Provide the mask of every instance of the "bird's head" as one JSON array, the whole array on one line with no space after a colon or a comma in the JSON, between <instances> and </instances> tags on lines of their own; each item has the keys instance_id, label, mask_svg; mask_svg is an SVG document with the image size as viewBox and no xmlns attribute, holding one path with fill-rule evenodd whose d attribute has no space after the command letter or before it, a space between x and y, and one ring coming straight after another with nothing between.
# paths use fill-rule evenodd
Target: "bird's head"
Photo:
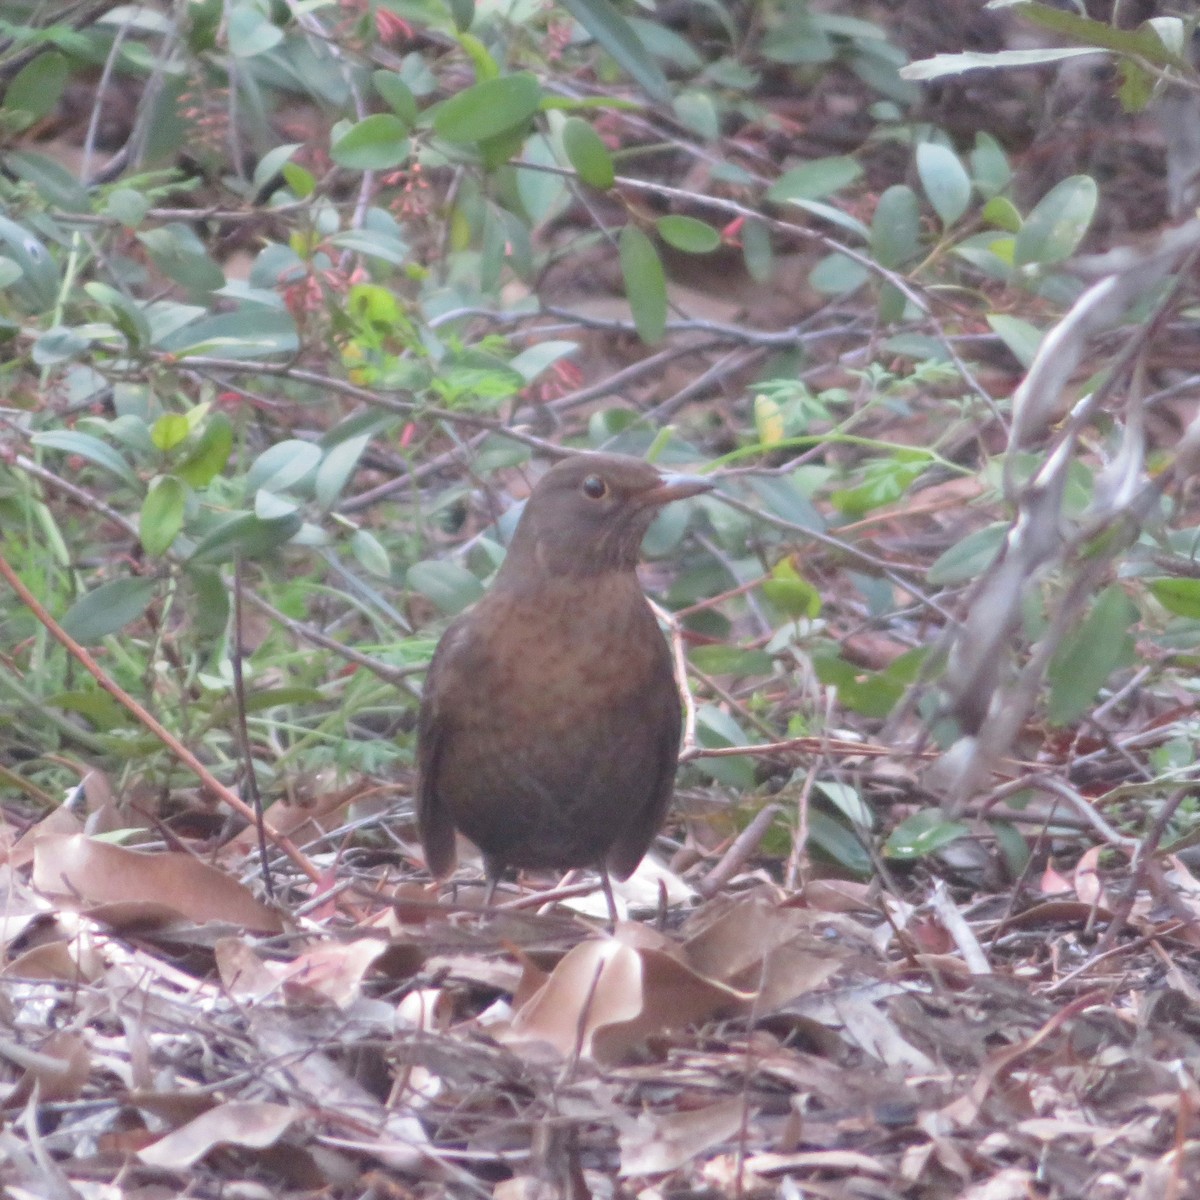
<instances>
[{"instance_id":1,"label":"bird's head","mask_svg":"<svg viewBox=\"0 0 1200 1200\"><path fill-rule=\"evenodd\" d=\"M635 569L643 537L658 511L668 503L711 490L713 483L702 477L664 472L643 460L621 454L580 454L559 462L542 476L527 501L506 558L505 574L528 576L536 573L582 577Z\"/></svg>"}]
</instances>

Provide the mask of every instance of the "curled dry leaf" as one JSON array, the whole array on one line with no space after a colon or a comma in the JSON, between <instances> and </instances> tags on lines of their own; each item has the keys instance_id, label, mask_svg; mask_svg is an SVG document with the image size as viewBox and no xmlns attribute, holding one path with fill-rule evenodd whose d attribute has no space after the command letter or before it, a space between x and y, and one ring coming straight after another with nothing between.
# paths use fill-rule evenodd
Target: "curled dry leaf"
<instances>
[{"instance_id":1,"label":"curled dry leaf","mask_svg":"<svg viewBox=\"0 0 1200 1200\"><path fill-rule=\"evenodd\" d=\"M218 1145L232 1145L255 1149L261 1149L273 1145L301 1115L299 1109L268 1103L231 1102L217 1106L139 1151L138 1156L147 1165L167 1169L181 1169L192 1166Z\"/></svg>"},{"instance_id":2,"label":"curled dry leaf","mask_svg":"<svg viewBox=\"0 0 1200 1200\"><path fill-rule=\"evenodd\" d=\"M263 932L279 932L282 926L278 913L258 901L246 887L222 872L186 854L174 852L153 853L129 850L80 835L63 837L47 837L38 842L34 855L33 886L47 896L68 897L87 906L136 904L148 905L198 924L216 920Z\"/></svg>"},{"instance_id":3,"label":"curled dry leaf","mask_svg":"<svg viewBox=\"0 0 1200 1200\"><path fill-rule=\"evenodd\" d=\"M305 1004L332 1004L344 1009L361 996L363 978L379 957L387 951L389 945L381 939L363 938L346 943L322 942L288 962L267 962L238 938L224 938L217 943L215 951L222 982L229 994L242 1001L258 1001L273 996L276 1000Z\"/></svg>"},{"instance_id":4,"label":"curled dry leaf","mask_svg":"<svg viewBox=\"0 0 1200 1200\"><path fill-rule=\"evenodd\" d=\"M0 1057L24 1069L23 1074L5 1100L4 1107L9 1109L18 1108L26 1102L36 1087L40 1102L58 1102L78 1099L88 1079L91 1068L91 1058L84 1038L66 1031L55 1031L36 1049L0 1038Z\"/></svg>"},{"instance_id":5,"label":"curled dry leaf","mask_svg":"<svg viewBox=\"0 0 1200 1200\"><path fill-rule=\"evenodd\" d=\"M758 991L757 1012L766 1013L817 989L855 958L876 960L876 955L862 926L839 914L789 907L782 904L766 888L750 895L709 904L701 918L686 927L685 961L706 977L743 991Z\"/></svg>"},{"instance_id":6,"label":"curled dry leaf","mask_svg":"<svg viewBox=\"0 0 1200 1200\"><path fill-rule=\"evenodd\" d=\"M517 1044L546 1043L565 1056L576 1052L606 1063L616 1063L649 1037L743 1009L753 997L707 979L658 949L632 947L614 937L587 941L573 948L557 965L541 988L518 1010L508 1031L499 1040Z\"/></svg>"},{"instance_id":7,"label":"curled dry leaf","mask_svg":"<svg viewBox=\"0 0 1200 1200\"><path fill-rule=\"evenodd\" d=\"M624 1177L663 1174L677 1170L698 1155L735 1136L748 1116L743 1098L734 1097L700 1109L660 1115L645 1112L640 1114L631 1130L620 1137L621 1164L619 1173Z\"/></svg>"}]
</instances>

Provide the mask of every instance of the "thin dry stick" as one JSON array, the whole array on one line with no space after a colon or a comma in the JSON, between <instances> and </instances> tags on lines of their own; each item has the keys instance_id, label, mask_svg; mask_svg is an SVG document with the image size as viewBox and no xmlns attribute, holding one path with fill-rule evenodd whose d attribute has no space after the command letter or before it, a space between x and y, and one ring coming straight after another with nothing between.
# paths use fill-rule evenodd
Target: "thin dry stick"
<instances>
[{"instance_id":1,"label":"thin dry stick","mask_svg":"<svg viewBox=\"0 0 1200 1200\"><path fill-rule=\"evenodd\" d=\"M177 759L192 771L213 794L249 822L254 823L255 813L239 796L216 778L193 753L189 750L149 712L108 677L87 650L71 638L27 587L1 553L0 573L41 624L92 676L103 689L129 711L140 724L158 738ZM269 838L293 864L315 883L322 881L317 869L288 838L264 822L264 827Z\"/></svg>"},{"instance_id":2,"label":"thin dry stick","mask_svg":"<svg viewBox=\"0 0 1200 1200\"><path fill-rule=\"evenodd\" d=\"M680 755L681 759L696 748L696 714L695 703L687 682L688 666L684 649L681 624L675 615L653 601L647 600L652 610L660 621L668 627L676 685L679 693L684 716Z\"/></svg>"},{"instance_id":3,"label":"thin dry stick","mask_svg":"<svg viewBox=\"0 0 1200 1200\"><path fill-rule=\"evenodd\" d=\"M696 890L703 898L712 898L757 849L781 807L776 804L767 804L736 838L718 863L696 886Z\"/></svg>"},{"instance_id":4,"label":"thin dry stick","mask_svg":"<svg viewBox=\"0 0 1200 1200\"><path fill-rule=\"evenodd\" d=\"M1110 922L1098 941L1093 959L1113 947L1131 912L1137 896L1144 883L1150 861L1157 852L1168 825L1185 796L1189 794L1190 788L1178 788L1167 798L1145 838L1141 841L1136 852L1129 885L1125 895L1117 906Z\"/></svg>"}]
</instances>

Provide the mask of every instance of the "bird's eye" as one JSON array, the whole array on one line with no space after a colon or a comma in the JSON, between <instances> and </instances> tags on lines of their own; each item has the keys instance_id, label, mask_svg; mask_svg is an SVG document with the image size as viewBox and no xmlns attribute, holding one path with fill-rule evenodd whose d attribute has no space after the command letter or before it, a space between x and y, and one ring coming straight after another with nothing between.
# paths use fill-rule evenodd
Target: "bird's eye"
<instances>
[{"instance_id":1,"label":"bird's eye","mask_svg":"<svg viewBox=\"0 0 1200 1200\"><path fill-rule=\"evenodd\" d=\"M608 485L599 475L589 475L583 480L582 489L585 495L592 499L597 500L603 498L608 492Z\"/></svg>"}]
</instances>

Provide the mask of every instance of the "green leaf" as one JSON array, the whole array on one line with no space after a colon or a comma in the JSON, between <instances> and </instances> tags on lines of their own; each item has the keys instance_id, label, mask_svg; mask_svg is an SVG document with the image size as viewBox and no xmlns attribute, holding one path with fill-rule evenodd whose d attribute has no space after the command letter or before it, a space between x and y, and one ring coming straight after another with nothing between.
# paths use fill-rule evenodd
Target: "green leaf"
<instances>
[{"instance_id":1,"label":"green leaf","mask_svg":"<svg viewBox=\"0 0 1200 1200\"><path fill-rule=\"evenodd\" d=\"M381 170L393 168L408 160L410 155L409 128L402 119L392 114L381 113L371 115L354 124L332 143L329 154L339 166L357 170Z\"/></svg>"},{"instance_id":2,"label":"green leaf","mask_svg":"<svg viewBox=\"0 0 1200 1200\"><path fill-rule=\"evenodd\" d=\"M94 644L104 637L116 632L143 614L156 594L159 583L153 578L129 577L109 581L101 585L77 601L62 618L61 624L70 636L82 644Z\"/></svg>"},{"instance_id":3,"label":"green leaf","mask_svg":"<svg viewBox=\"0 0 1200 1200\"><path fill-rule=\"evenodd\" d=\"M665 330L667 314L667 295L665 275L657 252L649 237L633 224L623 227L619 241L620 262L627 295L638 334L645 343L652 344L661 339Z\"/></svg>"},{"instance_id":4,"label":"green leaf","mask_svg":"<svg viewBox=\"0 0 1200 1200\"><path fill-rule=\"evenodd\" d=\"M870 272L867 267L843 254L835 252L823 257L809 273L809 282L817 290L826 295L846 295L861 287L870 277Z\"/></svg>"},{"instance_id":5,"label":"green leaf","mask_svg":"<svg viewBox=\"0 0 1200 1200\"><path fill-rule=\"evenodd\" d=\"M150 326L142 305L110 286L98 281L84 283L84 291L106 309L113 324L125 338L131 349L137 350L149 345L151 338Z\"/></svg>"},{"instance_id":6,"label":"green leaf","mask_svg":"<svg viewBox=\"0 0 1200 1200\"><path fill-rule=\"evenodd\" d=\"M993 196L984 206L981 215L985 222L1008 233L1016 234L1020 230L1023 220L1018 209L1006 196Z\"/></svg>"},{"instance_id":7,"label":"green leaf","mask_svg":"<svg viewBox=\"0 0 1200 1200\"><path fill-rule=\"evenodd\" d=\"M448 0L450 11L456 27L461 32L466 32L473 23L475 16L475 0Z\"/></svg>"},{"instance_id":8,"label":"green leaf","mask_svg":"<svg viewBox=\"0 0 1200 1200\"><path fill-rule=\"evenodd\" d=\"M376 70L372 75L372 80L377 92L392 109L395 114L410 130L418 118L418 108L416 99L410 87L398 73L384 70Z\"/></svg>"},{"instance_id":9,"label":"green leaf","mask_svg":"<svg viewBox=\"0 0 1200 1200\"><path fill-rule=\"evenodd\" d=\"M407 571L406 580L410 588L428 599L444 613L455 615L479 599L483 592L483 587L477 578L465 568L455 563L443 560L428 560L413 564Z\"/></svg>"},{"instance_id":10,"label":"green leaf","mask_svg":"<svg viewBox=\"0 0 1200 1200\"><path fill-rule=\"evenodd\" d=\"M1110 586L1102 592L1081 624L1063 641L1049 667L1050 693L1047 712L1050 723L1059 727L1071 723L1085 712L1114 670L1133 661L1134 643L1128 631L1138 615L1134 605L1119 587Z\"/></svg>"},{"instance_id":11,"label":"green leaf","mask_svg":"<svg viewBox=\"0 0 1200 1200\"><path fill-rule=\"evenodd\" d=\"M387 551L373 534L366 530L360 529L353 534L350 544L352 552L357 560L368 572L381 578L391 578L391 565Z\"/></svg>"},{"instance_id":12,"label":"green leaf","mask_svg":"<svg viewBox=\"0 0 1200 1200\"><path fill-rule=\"evenodd\" d=\"M1008 314L989 313L985 318L989 325L1024 367L1030 366L1045 335L1044 331L1022 319Z\"/></svg>"},{"instance_id":13,"label":"green leaf","mask_svg":"<svg viewBox=\"0 0 1200 1200\"><path fill-rule=\"evenodd\" d=\"M885 718L906 690L906 683L888 670L873 673L847 661L838 652L836 646L825 644L816 646L812 655L813 668L819 680L828 686L836 686L840 702L847 708L864 716L875 718Z\"/></svg>"},{"instance_id":14,"label":"green leaf","mask_svg":"<svg viewBox=\"0 0 1200 1200\"><path fill-rule=\"evenodd\" d=\"M31 151L6 149L4 156L4 168L32 185L46 202L66 212L75 213L88 213L92 211L91 201L87 189L82 186L74 175L53 158Z\"/></svg>"},{"instance_id":15,"label":"green leaf","mask_svg":"<svg viewBox=\"0 0 1200 1200\"><path fill-rule=\"evenodd\" d=\"M788 170L773 183L766 193L766 199L778 203L799 199L810 200L819 200L839 190L861 177L862 169L856 160L848 156L834 156L809 161Z\"/></svg>"},{"instance_id":16,"label":"green leaf","mask_svg":"<svg viewBox=\"0 0 1200 1200\"><path fill-rule=\"evenodd\" d=\"M44 312L56 304L61 283L61 277L57 266L43 242L28 229L6 217L0 216L0 251L21 269L22 277L20 282L12 288L12 293L31 313Z\"/></svg>"},{"instance_id":17,"label":"green leaf","mask_svg":"<svg viewBox=\"0 0 1200 1200\"><path fill-rule=\"evenodd\" d=\"M734 675L759 676L771 674L773 666L773 660L770 654L760 650L747 650L731 645L712 644L694 647L689 653L689 660L699 670L709 675Z\"/></svg>"},{"instance_id":18,"label":"green leaf","mask_svg":"<svg viewBox=\"0 0 1200 1200\"><path fill-rule=\"evenodd\" d=\"M705 222L685 215L667 215L658 219L656 223L657 233L670 245L684 252L696 254L711 253L721 245L721 235L717 230Z\"/></svg>"},{"instance_id":19,"label":"green leaf","mask_svg":"<svg viewBox=\"0 0 1200 1200\"><path fill-rule=\"evenodd\" d=\"M1096 53L1092 48L1069 47L989 52L970 52L939 54L907 64L899 69L900 76L907 80L925 81L978 69L1008 69L1053 62Z\"/></svg>"},{"instance_id":20,"label":"green leaf","mask_svg":"<svg viewBox=\"0 0 1200 1200\"><path fill-rule=\"evenodd\" d=\"M563 6L611 57L657 102L666 103L671 97L666 77L629 23L609 0L563 0Z\"/></svg>"},{"instance_id":21,"label":"green leaf","mask_svg":"<svg viewBox=\"0 0 1200 1200\"><path fill-rule=\"evenodd\" d=\"M36 336L32 352L33 361L39 366L45 367L59 364L81 356L91 347L92 338L79 328L59 326L55 326Z\"/></svg>"},{"instance_id":22,"label":"green leaf","mask_svg":"<svg viewBox=\"0 0 1200 1200\"><path fill-rule=\"evenodd\" d=\"M204 487L224 469L233 448L233 427L228 417L223 413L217 412L210 418L196 445L174 472L187 483L196 488Z\"/></svg>"},{"instance_id":23,"label":"green leaf","mask_svg":"<svg viewBox=\"0 0 1200 1200\"><path fill-rule=\"evenodd\" d=\"M360 459L370 440L370 434L361 434L341 441L327 450L317 469L314 487L315 498L322 510L329 510L342 493L347 483L352 477Z\"/></svg>"},{"instance_id":24,"label":"green leaf","mask_svg":"<svg viewBox=\"0 0 1200 1200\"><path fill-rule=\"evenodd\" d=\"M902 860L918 859L934 853L969 833L969 827L961 821L949 820L940 809L931 808L921 810L909 816L894 829L884 844L885 857Z\"/></svg>"},{"instance_id":25,"label":"green leaf","mask_svg":"<svg viewBox=\"0 0 1200 1200\"><path fill-rule=\"evenodd\" d=\"M992 135L979 131L976 135L975 145L970 154L969 159L975 185L982 195L989 198L998 196L1008 185L1011 180L1011 170L1006 153L1000 144Z\"/></svg>"},{"instance_id":26,"label":"green leaf","mask_svg":"<svg viewBox=\"0 0 1200 1200\"><path fill-rule=\"evenodd\" d=\"M872 219L870 251L876 262L888 269L896 268L917 257L921 253L920 236L920 209L916 194L907 185L893 185L885 190L880 197Z\"/></svg>"},{"instance_id":27,"label":"green leaf","mask_svg":"<svg viewBox=\"0 0 1200 1200\"><path fill-rule=\"evenodd\" d=\"M69 65L67 57L58 51L48 51L37 56L27 63L12 80L5 94L3 107L7 110L27 113L34 118L43 118L53 111L64 91L69 75Z\"/></svg>"},{"instance_id":28,"label":"green leaf","mask_svg":"<svg viewBox=\"0 0 1200 1200\"><path fill-rule=\"evenodd\" d=\"M757 283L767 283L772 277L774 266L774 259L769 230L762 221L747 220L742 227L741 234L743 257L747 271Z\"/></svg>"},{"instance_id":29,"label":"green leaf","mask_svg":"<svg viewBox=\"0 0 1200 1200\"><path fill-rule=\"evenodd\" d=\"M772 569L770 578L765 580L762 585L763 591L773 606L786 616L793 619L816 617L821 609L821 598L818 590L797 571L790 558L783 558Z\"/></svg>"},{"instance_id":30,"label":"green leaf","mask_svg":"<svg viewBox=\"0 0 1200 1200\"><path fill-rule=\"evenodd\" d=\"M155 421L150 431L150 438L155 447L166 453L186 440L191 431L191 425L185 416L175 413L165 413Z\"/></svg>"},{"instance_id":31,"label":"green leaf","mask_svg":"<svg viewBox=\"0 0 1200 1200\"><path fill-rule=\"evenodd\" d=\"M238 513L228 518L201 540L189 560L189 564L207 564L230 561L239 554L248 559L259 558L282 546L298 532L302 524L302 517L297 513L265 519L251 513Z\"/></svg>"},{"instance_id":32,"label":"green leaf","mask_svg":"<svg viewBox=\"0 0 1200 1200\"><path fill-rule=\"evenodd\" d=\"M227 43L230 53L239 58L251 58L274 48L283 40L283 31L273 24L260 6L252 0L244 0L229 6L228 13Z\"/></svg>"},{"instance_id":33,"label":"green leaf","mask_svg":"<svg viewBox=\"0 0 1200 1200\"><path fill-rule=\"evenodd\" d=\"M1026 218L1016 237L1014 260L1018 265L1034 263L1047 264L1061 262L1072 255L1085 235L1095 213L1098 197L1097 185L1089 175L1075 175L1063 180L1047 193Z\"/></svg>"},{"instance_id":34,"label":"green leaf","mask_svg":"<svg viewBox=\"0 0 1200 1200\"><path fill-rule=\"evenodd\" d=\"M537 110L542 98L542 90L536 78L529 73L519 73L480 82L451 97L439 106L434 114L433 125L438 135L453 143L478 143L523 126Z\"/></svg>"},{"instance_id":35,"label":"green leaf","mask_svg":"<svg viewBox=\"0 0 1200 1200\"><path fill-rule=\"evenodd\" d=\"M978 577L993 561L1006 536L1009 526L1008 522L997 522L973 532L942 553L929 569L926 575L926 582L932 586L941 587L963 583Z\"/></svg>"},{"instance_id":36,"label":"green leaf","mask_svg":"<svg viewBox=\"0 0 1200 1200\"><path fill-rule=\"evenodd\" d=\"M104 442L88 434L65 430L51 430L34 434L31 440L34 445L44 449L50 449L79 456L107 470L129 484L138 486L138 478L118 452Z\"/></svg>"},{"instance_id":37,"label":"green leaf","mask_svg":"<svg viewBox=\"0 0 1200 1200\"><path fill-rule=\"evenodd\" d=\"M152 556L159 556L166 553L183 526L187 496L187 486L177 476L167 475L158 478L151 484L141 510L139 524L139 536L146 553Z\"/></svg>"},{"instance_id":38,"label":"green leaf","mask_svg":"<svg viewBox=\"0 0 1200 1200\"><path fill-rule=\"evenodd\" d=\"M1173 614L1190 619L1200 619L1200 579L1174 578L1162 578L1148 581L1149 590L1162 606Z\"/></svg>"},{"instance_id":39,"label":"green leaf","mask_svg":"<svg viewBox=\"0 0 1200 1200\"><path fill-rule=\"evenodd\" d=\"M848 828L840 821L817 809L812 809L808 815L809 848L820 852L822 856L857 876L864 877L872 875L874 868L870 855L855 832Z\"/></svg>"},{"instance_id":40,"label":"green leaf","mask_svg":"<svg viewBox=\"0 0 1200 1200\"><path fill-rule=\"evenodd\" d=\"M210 258L204 245L192 228L181 223L173 223L154 229L145 230L135 235L146 248L154 263L162 273L194 292L214 291L224 286L226 278L220 267Z\"/></svg>"},{"instance_id":41,"label":"green leaf","mask_svg":"<svg viewBox=\"0 0 1200 1200\"><path fill-rule=\"evenodd\" d=\"M1146 22L1135 30L1127 31L1107 23L1066 11L1061 11L1046 4L1021 1L1020 10L1022 17L1088 46L1108 49L1118 53L1142 57L1160 66L1191 69L1191 63L1182 61L1165 45L1159 34L1157 25Z\"/></svg>"},{"instance_id":42,"label":"green leaf","mask_svg":"<svg viewBox=\"0 0 1200 1200\"><path fill-rule=\"evenodd\" d=\"M932 206L947 229L964 215L970 202L971 184L969 176L956 154L947 147L936 143L922 143L917 147L916 158L917 171L923 188Z\"/></svg>"},{"instance_id":43,"label":"green leaf","mask_svg":"<svg viewBox=\"0 0 1200 1200\"><path fill-rule=\"evenodd\" d=\"M857 218L833 206L820 201L809 200L793 196L786 202L802 210L829 222L836 226L854 234L865 242L870 240L870 231L866 225Z\"/></svg>"},{"instance_id":44,"label":"green leaf","mask_svg":"<svg viewBox=\"0 0 1200 1200\"><path fill-rule=\"evenodd\" d=\"M298 439L288 439L266 449L251 466L246 475L246 488L250 493L261 488L271 492L283 491L296 484L317 467L322 457L321 449L315 444Z\"/></svg>"},{"instance_id":45,"label":"green leaf","mask_svg":"<svg viewBox=\"0 0 1200 1200\"><path fill-rule=\"evenodd\" d=\"M563 125L561 136L564 153L582 181L597 189L606 190L613 186L615 179L615 170L612 158L606 146L591 124L582 118L572 115Z\"/></svg>"},{"instance_id":46,"label":"green leaf","mask_svg":"<svg viewBox=\"0 0 1200 1200\"><path fill-rule=\"evenodd\" d=\"M253 173L252 182L256 192L264 188L279 174L295 152L301 148L304 143L290 143L277 146L264 154L257 164Z\"/></svg>"}]
</instances>

